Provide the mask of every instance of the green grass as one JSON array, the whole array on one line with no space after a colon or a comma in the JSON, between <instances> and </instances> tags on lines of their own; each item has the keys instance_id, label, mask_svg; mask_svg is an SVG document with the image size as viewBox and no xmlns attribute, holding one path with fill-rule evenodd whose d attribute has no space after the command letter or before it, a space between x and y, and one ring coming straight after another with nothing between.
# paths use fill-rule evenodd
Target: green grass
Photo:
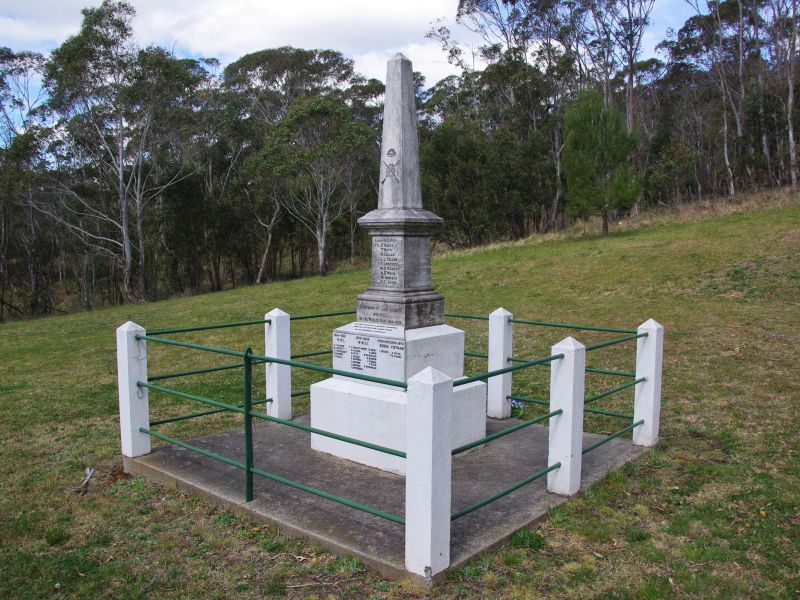
<instances>
[{"instance_id":1,"label":"green grass","mask_svg":"<svg viewBox=\"0 0 800 600\"><path fill-rule=\"evenodd\" d=\"M800 209L788 206L618 233L606 239L591 236L518 243L437 257L432 276L450 311L485 314L501 305L524 318L633 328L651 316L665 325L662 440L657 448L549 514L545 521L453 574L434 594L442 597L537 598L795 597L800 591L800 405L797 364L800 330ZM276 306L295 314L348 309L368 283L367 270L359 269L334 275L60 317L3 324L0 334L0 597L309 597L396 598L425 595L402 584L384 580L351 558L339 558L171 488L122 476L116 414L114 328L129 319L151 328L254 319ZM221 357L150 345L150 374L224 363ZM240 402L239 372L228 371L179 381L180 388L230 402ZM293 322L293 352L329 348L331 329L349 318ZM181 335L183 339L241 350L263 344L259 326ZM515 355L541 357L569 331L516 326ZM217 415L163 427L168 436L187 437L235 426L237 417ZM633 369L633 344L590 353L589 366L627 370ZM515 374L515 394L546 398L548 370L543 367ZM200 409L178 400L151 393L152 419ZM486 351L485 322L457 321L467 332L468 350ZM632 390L596 402L596 407L630 412ZM588 417L587 430L609 433L623 426L617 418ZM620 378L587 374L588 395L619 384ZM86 466L97 469L85 496L76 493ZM303 389L319 377L297 372L293 389ZM573 333L584 344L608 338L608 334ZM486 370L483 359L467 359L468 373ZM525 416L539 415L543 407L527 406ZM509 456L509 467L528 473Z\"/></svg>"}]
</instances>

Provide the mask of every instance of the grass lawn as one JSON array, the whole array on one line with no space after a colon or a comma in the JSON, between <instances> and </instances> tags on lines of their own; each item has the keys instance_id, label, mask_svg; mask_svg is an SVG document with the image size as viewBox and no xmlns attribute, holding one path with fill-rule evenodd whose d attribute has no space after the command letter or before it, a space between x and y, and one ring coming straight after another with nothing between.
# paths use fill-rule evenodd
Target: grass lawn
<instances>
[{"instance_id":1,"label":"grass lawn","mask_svg":"<svg viewBox=\"0 0 800 600\"><path fill-rule=\"evenodd\" d=\"M434 283L446 295L447 311L484 314L501 305L522 318L634 328L650 316L665 325L662 442L642 459L578 495L530 531L520 532L500 550L475 559L433 592L438 597L537 598L799 597L800 591L800 405L798 360L800 341L800 208L791 205L612 234L609 238L581 236L541 242L523 242L438 257L434 262ZM406 598L425 594L399 583L384 580L351 558L340 558L169 488L122 475L118 441L114 329L128 319L150 328L255 319L276 305L294 314L351 309L369 281L366 268L331 275L180 299L0 325L0 598L70 597L299 597ZM224 363L223 357L149 345L150 374ZM227 401L239 402L240 373L226 371L174 383L182 389ZM258 326L181 335L182 339L235 349L262 350L263 336ZM330 347L330 330L349 317L293 322L294 353ZM515 356L541 356L569 331L516 326ZM236 426L236 416L218 415L164 426L163 432L183 439ZM600 350L589 355L589 366L633 370L634 344ZM514 377L515 394L544 396L549 369L537 367ZM151 392L151 419L199 410L199 406ZM485 351L485 322L452 321L467 330L468 350ZM595 403L598 408L630 412L633 393L629 390ZM615 419L596 416L587 419L587 431L610 432L621 426ZM587 374L588 394L620 383L611 376ZM97 469L84 496L76 492L86 466ZM302 389L318 377L296 372L293 389ZM483 360L468 359L468 373L486 370ZM509 456L508 467L526 476L530 470ZM574 333L585 344L610 335Z\"/></svg>"}]
</instances>

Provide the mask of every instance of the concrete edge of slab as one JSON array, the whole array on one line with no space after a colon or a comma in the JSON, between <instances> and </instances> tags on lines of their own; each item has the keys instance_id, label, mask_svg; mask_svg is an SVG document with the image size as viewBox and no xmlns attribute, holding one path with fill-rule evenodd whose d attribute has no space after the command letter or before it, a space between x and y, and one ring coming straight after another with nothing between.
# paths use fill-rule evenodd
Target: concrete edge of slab
<instances>
[{"instance_id":1,"label":"concrete edge of slab","mask_svg":"<svg viewBox=\"0 0 800 600\"><path fill-rule=\"evenodd\" d=\"M148 463L149 454L138 458L123 457L123 467L126 473L138 476L144 476L163 485L174 487L184 492L201 496L240 515L276 526L282 532L290 537L301 538L339 556L348 555L354 556L383 576L396 580L406 581L421 588L428 589L445 581L448 574L459 569L476 557L496 550L508 541L515 532L542 521L550 508L562 505L572 498L580 497L589 486L602 480L612 471L636 460L650 448L632 446L641 450L629 454L581 488L580 492L573 496L563 496L555 494L547 494L547 500L541 511L527 515L520 520L511 523L501 532L495 531L491 542L484 545L480 544L459 556L455 557L447 569L431 578L427 578L408 572L403 564L398 564L378 555L372 555L336 539L282 520L279 515L272 515L256 503L246 503L239 492L229 492L194 481L176 472L170 472Z\"/></svg>"},{"instance_id":2,"label":"concrete edge of slab","mask_svg":"<svg viewBox=\"0 0 800 600\"><path fill-rule=\"evenodd\" d=\"M258 509L258 507L245 502L241 496L236 497L196 483L173 473L169 473L148 464L141 458L123 457L123 467L125 472L137 476L144 476L163 485L172 486L184 492L197 494L237 514L274 525L290 537L301 538L319 546L339 556L349 555L354 556L382 575L395 580L406 580L427 588L430 584L423 578L408 573L402 565L398 565L367 554L358 549L318 533L295 526Z\"/></svg>"}]
</instances>

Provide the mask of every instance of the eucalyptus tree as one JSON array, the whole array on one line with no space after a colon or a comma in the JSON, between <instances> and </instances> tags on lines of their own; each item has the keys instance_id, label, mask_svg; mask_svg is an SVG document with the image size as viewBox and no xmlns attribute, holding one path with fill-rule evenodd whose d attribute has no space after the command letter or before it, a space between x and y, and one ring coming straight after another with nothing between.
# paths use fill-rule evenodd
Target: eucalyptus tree
<instances>
[{"instance_id":1,"label":"eucalyptus tree","mask_svg":"<svg viewBox=\"0 0 800 600\"><path fill-rule=\"evenodd\" d=\"M18 276L19 280L24 282L27 293L26 309L30 312L46 311L53 307L46 283L48 271L46 247L51 246L49 232L42 230L41 216L34 208L34 199L39 193L39 187L46 168L44 157L45 137L41 109L46 96L40 84L45 60L42 55L34 52L14 52L7 48L0 48L0 164L0 321L4 318L6 308L18 312L23 310L5 297L12 275L9 261L16 253L25 263L25 277Z\"/></svg>"},{"instance_id":2,"label":"eucalyptus tree","mask_svg":"<svg viewBox=\"0 0 800 600\"><path fill-rule=\"evenodd\" d=\"M128 300L144 296L145 246L143 220L147 202L176 181L174 177L158 178L162 173L154 161L159 155L154 146L163 142L165 109L171 101L163 96L174 91L176 62L167 52L157 48L138 49L133 41L132 21L135 11L128 3L105 0L98 8L84 8L81 29L53 51L45 71L45 83L49 96L49 107L57 117L55 136L59 139L62 159L72 175L68 180L55 179L56 206L48 208L48 214L87 245L110 257L121 269L123 294ZM134 287L134 246L138 253L139 283ZM108 192L113 192L114 201L107 197ZM84 186L74 185L80 179Z\"/></svg>"},{"instance_id":3,"label":"eucalyptus tree","mask_svg":"<svg viewBox=\"0 0 800 600\"><path fill-rule=\"evenodd\" d=\"M784 80L782 104L784 109L786 125L786 142L789 158L790 181L793 192L798 190L798 162L794 128L797 67L797 41L799 33L798 28L798 0L769 0L768 4L771 20L768 27L769 47L771 57L780 77Z\"/></svg>"},{"instance_id":4,"label":"eucalyptus tree","mask_svg":"<svg viewBox=\"0 0 800 600\"><path fill-rule=\"evenodd\" d=\"M148 126L147 120L127 113L126 91L137 52L132 41L132 19L135 11L129 4L106 1L100 7L84 9L80 31L54 50L46 67L45 82L49 95L49 106L58 116L56 135L62 139L63 164L69 164L71 176L67 181L56 180L58 205L49 211L50 216L63 225L85 244L110 257L121 268L123 296L129 299L136 298L132 283L133 269L133 254L130 230L130 187L126 175L144 157L135 153L134 139L138 130L145 130ZM86 192L89 188L75 185L77 178L82 178L86 185L97 190L114 190L114 201L98 201Z\"/></svg>"},{"instance_id":5,"label":"eucalyptus tree","mask_svg":"<svg viewBox=\"0 0 800 600\"><path fill-rule=\"evenodd\" d=\"M634 99L636 68L642 49L642 40L649 22L649 16L653 8L655 0L618 0L612 7L613 34L626 72L625 89L626 123L627 130L630 134L634 128Z\"/></svg>"},{"instance_id":6,"label":"eucalyptus tree","mask_svg":"<svg viewBox=\"0 0 800 600\"><path fill-rule=\"evenodd\" d=\"M347 206L346 196L343 192L343 179L349 163L360 151L375 145L375 132L365 124L354 118L347 104L337 95L331 95L298 99L290 106L286 115L272 130L263 149L259 152L259 159L284 183L279 190L282 206L312 234L315 239L319 274L328 273L327 242L333 224L339 220Z\"/></svg>"},{"instance_id":7,"label":"eucalyptus tree","mask_svg":"<svg viewBox=\"0 0 800 600\"><path fill-rule=\"evenodd\" d=\"M255 119L262 128L274 125L284 117L292 103L299 98L326 94L347 88L355 76L353 61L336 50L303 49L286 46L278 48L262 50L245 55L227 66L224 71L224 84L227 89L243 97L247 102L242 116Z\"/></svg>"},{"instance_id":8,"label":"eucalyptus tree","mask_svg":"<svg viewBox=\"0 0 800 600\"><path fill-rule=\"evenodd\" d=\"M674 39L665 42L660 45L669 51L671 64L690 68L707 77L717 90L722 126L720 134L722 145L722 153L727 185L727 191L729 198L735 196L736 188L732 153L730 147L730 137L728 105L730 82L726 74L724 46L718 17L710 14L697 14L687 20L677 33ZM696 10L700 11L699 4L694 4Z\"/></svg>"}]
</instances>

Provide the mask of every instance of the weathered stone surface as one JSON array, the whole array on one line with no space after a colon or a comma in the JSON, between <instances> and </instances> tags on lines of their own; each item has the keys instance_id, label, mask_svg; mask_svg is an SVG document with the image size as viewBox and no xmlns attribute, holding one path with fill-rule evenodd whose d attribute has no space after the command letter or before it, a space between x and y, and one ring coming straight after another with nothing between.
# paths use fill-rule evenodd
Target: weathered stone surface
<instances>
[{"instance_id":1,"label":"weathered stone surface","mask_svg":"<svg viewBox=\"0 0 800 600\"><path fill-rule=\"evenodd\" d=\"M442 222L441 218L422 208L416 111L411 61L399 54L388 62L381 157L378 208L359 219L359 224L367 229L372 238L372 276L369 290L358 297L357 312L359 321L398 325L409 329L442 324L444 320L443 296L435 292L431 284L430 253L430 237L432 229Z\"/></svg>"},{"instance_id":2,"label":"weathered stone surface","mask_svg":"<svg viewBox=\"0 0 800 600\"><path fill-rule=\"evenodd\" d=\"M419 160L418 137L412 64L403 54L396 54L387 64L387 78L385 91L381 162L380 167L380 183L378 205L378 209L422 209L422 199Z\"/></svg>"},{"instance_id":3,"label":"weathered stone surface","mask_svg":"<svg viewBox=\"0 0 800 600\"><path fill-rule=\"evenodd\" d=\"M444 300L441 294L433 292L411 293L376 291L371 290L358 296L357 311L357 320L386 324L399 325L409 329L444 324Z\"/></svg>"}]
</instances>

